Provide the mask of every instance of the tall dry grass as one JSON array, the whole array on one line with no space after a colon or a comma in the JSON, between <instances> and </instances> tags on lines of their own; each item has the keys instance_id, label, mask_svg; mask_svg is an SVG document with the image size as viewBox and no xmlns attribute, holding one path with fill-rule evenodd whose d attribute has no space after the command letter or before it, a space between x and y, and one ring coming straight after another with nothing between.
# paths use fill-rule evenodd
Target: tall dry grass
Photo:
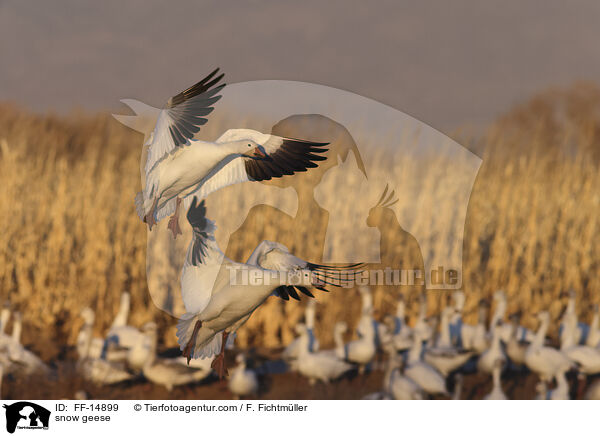
<instances>
[{"instance_id":1,"label":"tall dry grass","mask_svg":"<svg viewBox=\"0 0 600 436\"><path fill-rule=\"evenodd\" d=\"M157 308L149 294L146 279L146 230L134 212L132 199L139 186L139 145L142 137L117 123L107 115L36 116L9 105L0 107L0 206L4 212L0 217L0 296L24 313L26 323L34 333L28 338L33 344L42 340L73 343L80 321L76 315L85 305L96 307L98 332L108 327L117 309L120 293L125 289L132 294L131 324L138 325L153 318L166 327L164 341L174 344L173 319ZM571 88L550 90L511 112L494 124L483 138L462 141L480 150L484 159L469 202L463 250L463 288L467 295L467 312L500 287L508 293L511 311L521 309L526 316L525 323L532 326L534 312L545 307L557 318L565 302L558 295L570 287L580 295L580 315L587 320L590 304L600 303L599 249L600 239L597 218L600 214L600 91L592 86L579 85ZM239 345L278 346L292 338L293 325L302 318L302 304L284 304L273 298L255 314L239 334ZM336 319L355 320L360 301L338 292L320 296L318 327L327 335ZM290 228L278 228L282 240L290 241L298 249L310 243L311 217ZM447 226L449 217L432 217L435 208L421 207L422 215L411 218L425 226ZM392 310L397 293L378 288L374 299L381 313ZM254 247L253 241L239 238L230 240L227 252L242 258ZM165 264L160 278L170 277L170 293L178 289L177 272ZM399 167L397 184L411 183L411 168ZM446 303L442 292L430 293L431 311ZM217 222L228 220L229 209L227 203L214 209ZM278 225L267 212L260 223L276 230ZM333 177L323 185L333 193L338 180ZM431 190L423 188L421 201L428 202ZM432 245L437 251L446 248L442 240ZM384 160L384 155L373 152L372 158ZM238 207L242 198L232 199ZM186 237L177 242L186 245Z\"/></svg>"}]
</instances>

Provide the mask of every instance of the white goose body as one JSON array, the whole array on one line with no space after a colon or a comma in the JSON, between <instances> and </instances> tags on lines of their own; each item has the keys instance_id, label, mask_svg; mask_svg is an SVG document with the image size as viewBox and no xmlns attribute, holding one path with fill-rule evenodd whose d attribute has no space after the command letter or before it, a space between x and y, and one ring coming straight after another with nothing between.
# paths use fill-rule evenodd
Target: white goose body
<instances>
[{"instance_id":1,"label":"white goose body","mask_svg":"<svg viewBox=\"0 0 600 436\"><path fill-rule=\"evenodd\" d=\"M455 313L455 308L447 306L442 311L440 318L440 334L435 348L429 348L425 350L424 356L424 360L431 365L445 377L449 374L462 366L473 356L474 352L469 350L459 350L452 346L450 332L450 323L452 315Z\"/></svg>"},{"instance_id":2,"label":"white goose body","mask_svg":"<svg viewBox=\"0 0 600 436\"><path fill-rule=\"evenodd\" d=\"M106 347L110 349L111 347L126 348L130 348L143 340L143 335L137 328L127 324L130 310L130 294L127 292L123 292L121 296L120 305L116 316L106 336Z\"/></svg>"},{"instance_id":3,"label":"white goose body","mask_svg":"<svg viewBox=\"0 0 600 436\"><path fill-rule=\"evenodd\" d=\"M488 347L488 342L485 322L486 316L486 305L481 301L478 311L478 323L475 325L462 324L461 329L461 335L463 348L476 351L478 353L484 352Z\"/></svg>"},{"instance_id":4,"label":"white goose body","mask_svg":"<svg viewBox=\"0 0 600 436\"><path fill-rule=\"evenodd\" d=\"M506 345L506 353L512 362L517 365L523 365L525 362L525 357L529 344L529 343L520 339L520 336L518 336L519 331L518 318L517 317L511 322L512 327L512 331L509 339Z\"/></svg>"},{"instance_id":5,"label":"white goose body","mask_svg":"<svg viewBox=\"0 0 600 436\"><path fill-rule=\"evenodd\" d=\"M358 365L360 373L364 372L365 368L373 359L376 353L375 334L375 325L369 311L361 316L357 330L359 333L359 338L344 345L343 359Z\"/></svg>"},{"instance_id":6,"label":"white goose body","mask_svg":"<svg viewBox=\"0 0 600 436\"><path fill-rule=\"evenodd\" d=\"M600 373L600 350L591 346L585 345L577 345L573 342L577 339L577 334L573 332L577 329L577 325L573 319L563 324L563 331L561 335L561 351L570 359L577 364L578 370L580 373L590 375Z\"/></svg>"},{"instance_id":7,"label":"white goose body","mask_svg":"<svg viewBox=\"0 0 600 436\"><path fill-rule=\"evenodd\" d=\"M305 310L305 323L309 337L309 350L312 352L318 351L320 347L319 341L314 335L316 300L311 299L307 303ZM298 337L291 342L285 349L282 354L282 359L289 361L296 359L298 356L301 344L300 343L300 338Z\"/></svg>"},{"instance_id":8,"label":"white goose body","mask_svg":"<svg viewBox=\"0 0 600 436\"><path fill-rule=\"evenodd\" d=\"M577 345L581 344L586 332L587 332L588 328L585 324L579 323L576 311L576 293L572 290L568 293L569 296L565 312L564 312L559 329L560 333L560 340L561 344L566 343Z\"/></svg>"},{"instance_id":9,"label":"white goose body","mask_svg":"<svg viewBox=\"0 0 600 436\"><path fill-rule=\"evenodd\" d=\"M110 385L134 379L135 375L127 371L123 362L111 362L96 356L97 352L93 351L93 338L91 332L91 324L85 324L78 338L78 355L79 353L78 368L79 371L85 379L97 384L104 385Z\"/></svg>"},{"instance_id":10,"label":"white goose body","mask_svg":"<svg viewBox=\"0 0 600 436\"><path fill-rule=\"evenodd\" d=\"M26 374L30 374L38 372L43 373L48 373L50 369L38 356L21 344L22 318L20 312L15 312L13 315L14 320L10 339L2 345L4 357L6 361L8 372L15 370Z\"/></svg>"},{"instance_id":11,"label":"white goose body","mask_svg":"<svg viewBox=\"0 0 600 436\"><path fill-rule=\"evenodd\" d=\"M420 356L421 356L422 344L423 339L416 333L413 338L413 346L409 352L407 365L403 374L413 381L425 392L431 395L441 394L448 395L446 388L445 380L443 376L429 364L421 361Z\"/></svg>"},{"instance_id":12,"label":"white goose body","mask_svg":"<svg viewBox=\"0 0 600 436\"><path fill-rule=\"evenodd\" d=\"M569 385L564 371L560 371L555 377L556 381L556 387L552 390L546 394L549 400L570 400L569 391Z\"/></svg>"},{"instance_id":13,"label":"white goose body","mask_svg":"<svg viewBox=\"0 0 600 436\"><path fill-rule=\"evenodd\" d=\"M492 338L490 348L483 352L480 356L477 363L478 370L485 373L492 374L499 361L501 365L504 365L506 358L500 344L500 337L503 332L497 327L500 327L499 322L492 327Z\"/></svg>"},{"instance_id":14,"label":"white goose body","mask_svg":"<svg viewBox=\"0 0 600 436\"><path fill-rule=\"evenodd\" d=\"M503 361L499 359L494 363L492 375L493 381L493 386L492 390L489 394L484 397L484 400L508 400L508 399L502 388L501 381L501 376Z\"/></svg>"},{"instance_id":15,"label":"white goose body","mask_svg":"<svg viewBox=\"0 0 600 436\"><path fill-rule=\"evenodd\" d=\"M573 366L573 362L562 352L550 347L544 346L544 341L550 318L548 312L543 311L538 314L540 322L540 326L534 340L528 348L525 355L525 363L532 371L537 373L541 380L546 382L549 381L559 373L567 371Z\"/></svg>"},{"instance_id":16,"label":"white goose body","mask_svg":"<svg viewBox=\"0 0 600 436\"><path fill-rule=\"evenodd\" d=\"M424 394L420 386L411 379L400 373L400 369L397 368L391 372L389 383L389 391L393 399L398 400L420 400L424 399Z\"/></svg>"},{"instance_id":17,"label":"white goose body","mask_svg":"<svg viewBox=\"0 0 600 436\"><path fill-rule=\"evenodd\" d=\"M176 386L184 385L200 381L204 379L210 374L210 370L191 368L181 363L176 359L163 359L156 356L157 337L156 324L152 323L148 323L145 327L144 336L148 339L149 349L147 355L147 360L143 363L142 371L145 378L155 384L164 386L169 392Z\"/></svg>"},{"instance_id":18,"label":"white goose body","mask_svg":"<svg viewBox=\"0 0 600 436\"><path fill-rule=\"evenodd\" d=\"M317 381L327 383L340 377L354 367L336 356L336 352L331 350L326 350L314 352L310 352L308 348L309 344L309 337L306 331L306 326L299 323L296 327L301 339L301 345L295 367L298 372L309 379L310 383L313 384Z\"/></svg>"},{"instance_id":19,"label":"white goose body","mask_svg":"<svg viewBox=\"0 0 600 436\"><path fill-rule=\"evenodd\" d=\"M136 377L126 370L124 364L116 362L111 362L101 359L87 358L79 363L79 368L84 378L94 383L101 385L110 385L134 379Z\"/></svg>"},{"instance_id":20,"label":"white goose body","mask_svg":"<svg viewBox=\"0 0 600 436\"><path fill-rule=\"evenodd\" d=\"M429 341L433 334L433 330L431 326L427 321L427 301L425 296L421 294L420 299L419 312L417 320L413 328L413 336L418 335L422 341Z\"/></svg>"},{"instance_id":21,"label":"white goose body","mask_svg":"<svg viewBox=\"0 0 600 436\"><path fill-rule=\"evenodd\" d=\"M391 341L396 351L402 351L410 349L412 345L412 330L408 325L406 321L406 306L403 298L400 298L397 304L395 317L392 318L390 324L388 326L391 333Z\"/></svg>"}]
</instances>

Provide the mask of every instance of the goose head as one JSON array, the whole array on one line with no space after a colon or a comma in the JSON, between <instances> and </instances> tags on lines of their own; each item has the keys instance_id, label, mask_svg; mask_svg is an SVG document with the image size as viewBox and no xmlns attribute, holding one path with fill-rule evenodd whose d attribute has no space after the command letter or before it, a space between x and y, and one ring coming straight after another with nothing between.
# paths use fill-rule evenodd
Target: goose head
<instances>
[{"instance_id":1,"label":"goose head","mask_svg":"<svg viewBox=\"0 0 600 436\"><path fill-rule=\"evenodd\" d=\"M267 153L263 146L252 139L241 139L229 142L226 147L227 151L229 155L250 158L256 160L273 160Z\"/></svg>"},{"instance_id":2,"label":"goose head","mask_svg":"<svg viewBox=\"0 0 600 436\"><path fill-rule=\"evenodd\" d=\"M242 353L241 353L237 355L236 354L235 361L237 365L237 368L241 370L245 369L247 364L245 355Z\"/></svg>"}]
</instances>

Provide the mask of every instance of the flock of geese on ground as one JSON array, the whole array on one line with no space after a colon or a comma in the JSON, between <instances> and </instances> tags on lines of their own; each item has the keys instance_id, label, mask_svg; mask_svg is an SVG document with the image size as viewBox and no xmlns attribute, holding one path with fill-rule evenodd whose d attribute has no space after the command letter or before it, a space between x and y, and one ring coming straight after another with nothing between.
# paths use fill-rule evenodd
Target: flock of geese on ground
<instances>
[{"instance_id":1,"label":"flock of geese on ground","mask_svg":"<svg viewBox=\"0 0 600 436\"><path fill-rule=\"evenodd\" d=\"M374 319L372 296L369 287L359 287L362 303L361 315L356 327L356 339L348 342L343 339L348 325L339 321L333 328L335 348L322 350L315 332L316 309L315 299L306 305L304 321L296 326L297 338L283 350L279 363L286 363L286 370L295 371L308 379L310 384L334 382L349 375L360 377L366 372L384 370L382 390L368 395L362 399L413 399L446 398L461 399L463 375L475 372L489 374L493 381L492 388L483 398L489 400L508 400L502 385L502 376L505 370L534 372L538 378L536 399L567 400L572 392L566 373L574 372L580 398L600 400L600 379L593 382L584 390L586 377L600 373L600 314L596 306L590 325L577 321L575 293L571 293L565 310L560 320L559 335L560 347L549 346L546 336L550 321L549 312L543 311L538 314L539 326L536 333L520 326L518 314L511 316L509 322L504 321L507 302L504 292L498 291L494 295L495 308L486 324L489 304L482 302L479 307L479 321L475 326L463 323L464 292L454 292L452 303L442 309L438 317L427 317L427 305L422 297L418 317L412 328L405 321L405 301L398 299L395 315L389 315L379 322ZM214 357L191 360L189 366L186 357L158 357L157 352L157 324L148 322L140 329L127 324L130 307L130 295L123 292L119 310L105 337L94 337L93 330L95 315L90 307L81 312L83 323L77 338L78 370L87 381L101 385L114 385L122 382L145 379L170 391L177 386L217 380L211 366ZM40 372L52 378L54 370L20 343L22 325L20 312L12 312L12 330L10 336L4 332L11 317L10 308L5 306L0 313L0 374L28 375ZM253 396L259 392L260 380L269 373L268 366L248 368L244 353L238 353L227 383L234 398ZM449 382L455 384L452 393L447 390ZM85 393L77 392L76 398L85 398ZM378 359L382 352L388 355L384 360Z\"/></svg>"}]
</instances>

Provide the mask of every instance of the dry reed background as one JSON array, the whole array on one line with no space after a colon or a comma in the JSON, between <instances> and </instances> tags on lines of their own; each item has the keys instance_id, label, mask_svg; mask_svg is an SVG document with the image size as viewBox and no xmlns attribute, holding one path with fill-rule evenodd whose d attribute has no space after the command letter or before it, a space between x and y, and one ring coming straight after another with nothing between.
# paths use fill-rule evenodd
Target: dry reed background
<instances>
[{"instance_id":1,"label":"dry reed background","mask_svg":"<svg viewBox=\"0 0 600 436\"><path fill-rule=\"evenodd\" d=\"M124 289L132 293L131 324L137 325L154 318L165 328L164 342L174 345L174 319L157 309L150 298L146 281L146 230L134 212L132 199L139 186L139 157L141 136L114 121L109 115L34 115L8 104L0 107L0 206L4 212L0 217L0 297L25 314L24 342L50 359L59 349L46 344L73 344L80 322L78 314L86 304L96 308L98 332L106 330L117 310L120 294ZM587 322L591 303L600 303L599 249L600 239L597 218L600 214L600 90L592 85L579 84L567 89L548 90L498 120L482 138L463 138L458 141L477 151L484 158L468 208L463 254L463 287L467 296L467 311L476 307L479 301L501 287L509 294L509 311L523 309L526 324L533 326L533 314L544 306L557 318L565 302L559 299L560 292L572 287L580 296L580 314ZM292 337L292 326L302 317L302 304L285 304L274 299L258 311L240 333L237 344L273 347L284 344ZM321 296L319 327L326 334L337 319L351 320L359 313L359 298L349 300L339 292ZM380 311L393 311L393 303L398 291L378 290L374 299ZM245 256L252 248L245 240L230 240L230 252ZM432 313L446 302L440 291L429 293ZM309 240L307 233L312 225L309 221L295 237L299 246ZM410 171L400 171L398 183L410 183ZM425 215L414 217L424 223L438 222ZM225 219L228 207L221 207L215 217ZM383 159L381 153L373 153L374 159ZM266 225L276 225L265 216ZM429 191L422 190L425 201ZM474 313L466 321L474 322Z\"/></svg>"}]
</instances>

